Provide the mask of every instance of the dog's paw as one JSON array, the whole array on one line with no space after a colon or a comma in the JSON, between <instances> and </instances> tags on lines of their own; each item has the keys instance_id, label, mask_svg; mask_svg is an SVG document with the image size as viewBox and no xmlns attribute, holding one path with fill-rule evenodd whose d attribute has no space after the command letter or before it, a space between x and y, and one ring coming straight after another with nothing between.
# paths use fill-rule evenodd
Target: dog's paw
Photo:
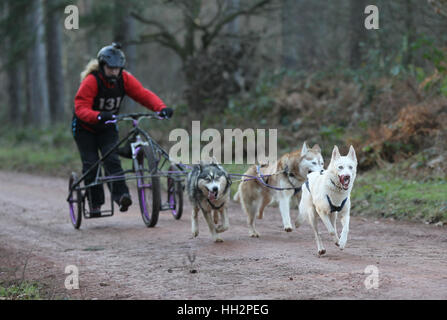
<instances>
[{"instance_id":1,"label":"dog's paw","mask_svg":"<svg viewBox=\"0 0 447 320\"><path fill-rule=\"evenodd\" d=\"M216 243L222 243L223 241L223 239L219 238L215 238L214 241Z\"/></svg>"},{"instance_id":2,"label":"dog's paw","mask_svg":"<svg viewBox=\"0 0 447 320\"><path fill-rule=\"evenodd\" d=\"M325 254L326 252L326 250L324 249L322 249L318 251L318 255L321 256Z\"/></svg>"},{"instance_id":3,"label":"dog's paw","mask_svg":"<svg viewBox=\"0 0 447 320\"><path fill-rule=\"evenodd\" d=\"M198 230L194 230L193 232L192 230L192 235L194 238L198 236L199 235L199 231Z\"/></svg>"},{"instance_id":4,"label":"dog's paw","mask_svg":"<svg viewBox=\"0 0 447 320\"><path fill-rule=\"evenodd\" d=\"M219 226L216 228L216 232L219 233L221 233L226 231L230 228L227 226Z\"/></svg>"},{"instance_id":5,"label":"dog's paw","mask_svg":"<svg viewBox=\"0 0 447 320\"><path fill-rule=\"evenodd\" d=\"M283 229L287 232L292 232L293 228L292 230L292 227L286 227Z\"/></svg>"},{"instance_id":6,"label":"dog's paw","mask_svg":"<svg viewBox=\"0 0 447 320\"><path fill-rule=\"evenodd\" d=\"M250 231L249 234L250 237L255 238L259 238L260 236L260 234L256 231Z\"/></svg>"}]
</instances>

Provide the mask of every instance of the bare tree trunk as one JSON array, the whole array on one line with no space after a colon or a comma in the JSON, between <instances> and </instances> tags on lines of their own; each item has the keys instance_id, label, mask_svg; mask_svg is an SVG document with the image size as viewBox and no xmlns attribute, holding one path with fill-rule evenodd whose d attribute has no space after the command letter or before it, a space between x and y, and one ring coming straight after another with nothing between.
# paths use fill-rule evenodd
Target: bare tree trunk
<instances>
[{"instance_id":1,"label":"bare tree trunk","mask_svg":"<svg viewBox=\"0 0 447 320\"><path fill-rule=\"evenodd\" d=\"M307 70L313 67L316 62L316 48L318 45L317 31L314 25L314 15L319 3L302 0L282 0L281 17L282 15L282 39L283 47L282 64L284 68L295 70Z\"/></svg>"},{"instance_id":2,"label":"bare tree trunk","mask_svg":"<svg viewBox=\"0 0 447 320\"><path fill-rule=\"evenodd\" d=\"M349 61L351 68L356 68L360 65L362 57L360 43L366 35L364 24L364 18L365 0L351 0L350 7L350 27L351 31L350 36L350 61Z\"/></svg>"},{"instance_id":3,"label":"bare tree trunk","mask_svg":"<svg viewBox=\"0 0 447 320\"><path fill-rule=\"evenodd\" d=\"M412 63L413 61L413 50L411 50L410 46L415 40L415 36L414 13L414 4L412 0L406 0L405 3L406 12L405 17L405 28L407 32L406 38L407 44L405 55L403 60L403 64L406 66Z\"/></svg>"},{"instance_id":4,"label":"bare tree trunk","mask_svg":"<svg viewBox=\"0 0 447 320\"><path fill-rule=\"evenodd\" d=\"M9 120L11 124L17 125L21 125L21 106L22 102L21 95L21 76L20 72L22 71L17 64L16 66L10 66L7 70L8 80L9 82L8 86L9 102Z\"/></svg>"},{"instance_id":5,"label":"bare tree trunk","mask_svg":"<svg viewBox=\"0 0 447 320\"><path fill-rule=\"evenodd\" d=\"M87 28L83 33L85 35L85 39L87 48L86 58L87 56L89 60L91 56L96 57L96 53L101 49L97 47L96 42L97 38L96 33L89 33ZM80 15L87 15L91 14L92 10L93 2L95 1L89 0L83 0L79 2Z\"/></svg>"},{"instance_id":6,"label":"bare tree trunk","mask_svg":"<svg viewBox=\"0 0 447 320\"><path fill-rule=\"evenodd\" d=\"M62 45L61 34L62 28L60 10L55 11L54 8L61 0L46 0L45 5L46 13L47 17L46 30L47 58L47 63L49 94L49 102L51 122L55 123L63 120L65 111L64 104L65 101L64 96L64 80L62 68Z\"/></svg>"},{"instance_id":7,"label":"bare tree trunk","mask_svg":"<svg viewBox=\"0 0 447 320\"><path fill-rule=\"evenodd\" d=\"M237 50L240 49L240 39L238 36L240 32L240 17L238 17L228 24L228 31L229 33L232 37L232 42L233 48ZM232 12L237 12L240 8L240 0L229 0L230 5L230 10L232 10Z\"/></svg>"},{"instance_id":8,"label":"bare tree trunk","mask_svg":"<svg viewBox=\"0 0 447 320\"><path fill-rule=\"evenodd\" d=\"M30 1L30 11L28 23L29 32L36 35L31 47L27 55L27 59L26 63L27 67L27 102L28 120L30 124L34 124L38 126L45 126L49 124L49 110L46 61L46 52L44 38L44 29L43 0Z\"/></svg>"},{"instance_id":9,"label":"bare tree trunk","mask_svg":"<svg viewBox=\"0 0 447 320\"><path fill-rule=\"evenodd\" d=\"M21 64L16 62L16 60L11 57L11 52L13 52L15 39L13 35L9 34L8 35L5 40L5 45L6 49L5 51L10 53L4 55L5 60L7 77L8 81L8 94L9 100L8 102L9 106L8 119L10 124L15 125L21 125L21 115L20 111L22 99L21 98L22 87L21 84L21 74L22 68L20 68ZM10 1L5 1L0 4L2 11L0 15L1 18L4 19L9 15L17 14L12 8Z\"/></svg>"},{"instance_id":10,"label":"bare tree trunk","mask_svg":"<svg viewBox=\"0 0 447 320\"><path fill-rule=\"evenodd\" d=\"M296 0L282 0L281 12L282 30L282 67L289 69L295 69L297 66L298 49L297 32L297 14L296 16L298 4Z\"/></svg>"},{"instance_id":11,"label":"bare tree trunk","mask_svg":"<svg viewBox=\"0 0 447 320\"><path fill-rule=\"evenodd\" d=\"M135 20L130 16L131 7L126 1L122 0L115 0L115 4L116 22L114 30L114 41L124 44L130 42L136 38L135 34L136 32ZM123 46L123 51L125 52L127 64L126 69L131 72L135 72L137 64L137 58L136 45ZM125 103L124 107L130 112L136 111L137 107L136 103L132 99L128 99Z\"/></svg>"}]
</instances>

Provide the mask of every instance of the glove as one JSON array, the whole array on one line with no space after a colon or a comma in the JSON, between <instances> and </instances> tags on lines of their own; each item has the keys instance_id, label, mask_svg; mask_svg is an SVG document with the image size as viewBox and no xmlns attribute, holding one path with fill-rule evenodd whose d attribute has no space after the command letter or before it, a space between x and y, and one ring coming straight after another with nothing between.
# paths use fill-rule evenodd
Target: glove
<instances>
[{"instance_id":1,"label":"glove","mask_svg":"<svg viewBox=\"0 0 447 320\"><path fill-rule=\"evenodd\" d=\"M167 108L162 109L159 114L159 116L164 118L167 119L171 118L173 114L173 112L174 112L172 108L171 108L165 107Z\"/></svg>"},{"instance_id":2,"label":"glove","mask_svg":"<svg viewBox=\"0 0 447 320\"><path fill-rule=\"evenodd\" d=\"M97 117L100 123L105 123L107 121L114 120L115 116L113 113L105 111L99 113L98 117Z\"/></svg>"}]
</instances>

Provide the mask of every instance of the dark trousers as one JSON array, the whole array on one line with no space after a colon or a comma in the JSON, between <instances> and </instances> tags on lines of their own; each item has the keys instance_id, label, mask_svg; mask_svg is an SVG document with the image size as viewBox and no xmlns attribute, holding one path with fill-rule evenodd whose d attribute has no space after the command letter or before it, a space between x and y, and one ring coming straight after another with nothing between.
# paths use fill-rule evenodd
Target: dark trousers
<instances>
[{"instance_id":1,"label":"dark trousers","mask_svg":"<svg viewBox=\"0 0 447 320\"><path fill-rule=\"evenodd\" d=\"M87 130L78 124L73 132L75 140L81 156L83 173L90 169L99 159L98 151L100 151L102 156L112 149L119 140L118 130L115 125L109 125L103 130L94 133ZM105 176L117 175L121 175L123 171L118 153L114 151L109 156L104 159ZM93 208L101 206L105 202L103 185L101 184L87 189L87 195ZM107 185L112 193L112 199L118 203L121 196L125 193L129 193L129 190L124 180L110 183ZM85 177L84 184L87 185L94 182L98 169L98 165Z\"/></svg>"}]
</instances>

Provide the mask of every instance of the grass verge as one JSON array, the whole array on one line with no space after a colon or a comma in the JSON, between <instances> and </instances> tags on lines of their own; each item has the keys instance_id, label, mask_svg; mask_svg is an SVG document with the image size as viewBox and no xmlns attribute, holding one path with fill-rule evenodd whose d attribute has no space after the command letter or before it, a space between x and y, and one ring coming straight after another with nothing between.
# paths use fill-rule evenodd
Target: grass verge
<instances>
[{"instance_id":1,"label":"grass verge","mask_svg":"<svg viewBox=\"0 0 447 320\"><path fill-rule=\"evenodd\" d=\"M40 300L44 298L41 295L41 287L38 283L34 282L23 281L19 283L9 283L11 284L0 283L0 300Z\"/></svg>"},{"instance_id":2,"label":"grass verge","mask_svg":"<svg viewBox=\"0 0 447 320\"><path fill-rule=\"evenodd\" d=\"M404 219L420 221L427 223L436 223L447 224L447 180L438 178L427 178L423 180L414 180L393 175L389 170L381 169L367 172L357 177L351 197L353 214L368 216L373 216L398 219Z\"/></svg>"}]
</instances>

